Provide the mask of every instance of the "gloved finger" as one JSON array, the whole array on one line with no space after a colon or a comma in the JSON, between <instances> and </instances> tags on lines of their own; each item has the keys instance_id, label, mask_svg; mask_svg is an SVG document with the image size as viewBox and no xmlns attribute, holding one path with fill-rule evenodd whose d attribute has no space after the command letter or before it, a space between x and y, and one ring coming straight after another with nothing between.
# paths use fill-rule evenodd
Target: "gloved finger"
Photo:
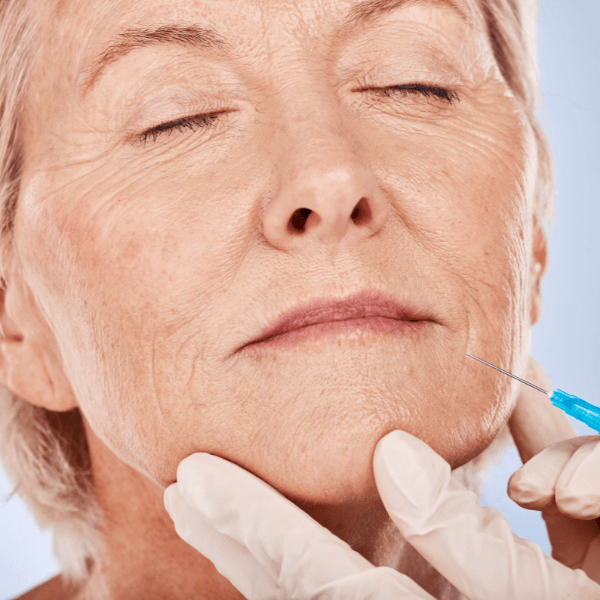
<instances>
[{"instance_id":1,"label":"gloved finger","mask_svg":"<svg viewBox=\"0 0 600 600\"><path fill-rule=\"evenodd\" d=\"M548 396L526 385L521 385L521 389L513 412L508 422L510 431L523 463L527 462L545 448L558 442L577 437L576 433L565 414L551 403ZM542 367L530 356L527 372L524 378L545 390L552 391L552 385Z\"/></svg>"},{"instance_id":2,"label":"gloved finger","mask_svg":"<svg viewBox=\"0 0 600 600\"><path fill-rule=\"evenodd\" d=\"M510 430L522 460L526 463L545 448L561 441L577 438L576 433L564 413L552 405L547 396L523 384L515 409L509 420ZM542 512L552 547L552 556L567 566L581 566L591 541L598 534L594 523L575 519L559 511L554 502L547 503ZM550 391L552 386L542 367L530 356L526 378L536 385Z\"/></svg>"},{"instance_id":3,"label":"gloved finger","mask_svg":"<svg viewBox=\"0 0 600 600\"><path fill-rule=\"evenodd\" d=\"M200 516L196 510L188 505L178 488L176 483L165 489L164 500L165 506L175 525L178 535L212 562L220 573L248 600L288 600L292 597L268 574L260 563L242 545L216 530ZM363 600L374 597L374 591L381 600L433 600L435 599L405 576L387 567L382 567L354 573L339 580L333 581L313 590L314 597L320 600Z\"/></svg>"},{"instance_id":4,"label":"gloved finger","mask_svg":"<svg viewBox=\"0 0 600 600\"><path fill-rule=\"evenodd\" d=\"M174 523L177 534L186 542L211 561L219 573L228 579L231 583L247 600L267 599L272 600L286 600L288 597L272 578L261 566L245 547L216 530L208 523L191 507L187 503L178 488L177 484L172 484L165 490L164 497L165 507Z\"/></svg>"},{"instance_id":5,"label":"gloved finger","mask_svg":"<svg viewBox=\"0 0 600 600\"><path fill-rule=\"evenodd\" d=\"M390 581L400 595L390 597L432 600L430 596L409 578L397 572L392 577L391 570L377 569L363 557L262 480L231 462L209 454L197 453L186 458L180 463L177 473L177 486L187 504L218 532L245 548L257 562L259 568L287 594L287 598L308 599L322 593L327 598L364 600L348 593L360 581L362 586L370 589L370 594L363 597L384 598L376 591ZM350 584L344 596L337 591Z\"/></svg>"},{"instance_id":6,"label":"gloved finger","mask_svg":"<svg viewBox=\"0 0 600 600\"><path fill-rule=\"evenodd\" d=\"M590 442L592 436L571 439L556 443L543 450L515 472L509 480L507 490L509 497L515 502L526 509L540 510L554 501L555 490L559 477L573 456L580 447Z\"/></svg>"},{"instance_id":7,"label":"gloved finger","mask_svg":"<svg viewBox=\"0 0 600 600\"><path fill-rule=\"evenodd\" d=\"M383 438L377 445L374 460L375 479L384 505L396 525L407 540L443 575L470 600L563 600L567 598L600 599L600 587L579 570L572 570L545 555L537 545L514 535L504 517L492 509L478 506L477 496L451 477L450 466L425 443L406 432L394 431Z\"/></svg>"},{"instance_id":8,"label":"gloved finger","mask_svg":"<svg viewBox=\"0 0 600 600\"><path fill-rule=\"evenodd\" d=\"M600 445L598 436L591 436L595 440L582 445L574 454L561 473L556 485L555 501L559 509L564 513L578 519L590 520L600 517Z\"/></svg>"},{"instance_id":9,"label":"gloved finger","mask_svg":"<svg viewBox=\"0 0 600 600\"><path fill-rule=\"evenodd\" d=\"M590 578L600 582L594 575L594 571L588 569L587 558L591 546L598 535L598 528L595 521L590 521L575 519L566 515L560 511L554 502L543 510L541 514L548 530L552 549L552 558L572 569L583 569Z\"/></svg>"},{"instance_id":10,"label":"gloved finger","mask_svg":"<svg viewBox=\"0 0 600 600\"><path fill-rule=\"evenodd\" d=\"M543 450L512 475L508 487L508 494L515 502L528 509L542 510L542 516L546 524L552 548L552 557L571 568L583 568L587 574L595 580L590 570L583 566L591 542L599 535L595 522L582 521L566 514L567 510L558 510L555 498L559 479L579 448L595 442L597 436L584 436L554 444ZM567 500L570 492L565 493ZM581 492L581 484L577 488Z\"/></svg>"}]
</instances>

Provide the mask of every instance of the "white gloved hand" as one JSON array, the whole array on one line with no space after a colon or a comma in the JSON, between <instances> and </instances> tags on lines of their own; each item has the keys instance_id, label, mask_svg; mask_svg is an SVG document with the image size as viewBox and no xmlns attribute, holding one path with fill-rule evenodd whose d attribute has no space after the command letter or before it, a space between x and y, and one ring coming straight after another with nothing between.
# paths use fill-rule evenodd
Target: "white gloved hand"
<instances>
[{"instance_id":1,"label":"white gloved hand","mask_svg":"<svg viewBox=\"0 0 600 600\"><path fill-rule=\"evenodd\" d=\"M165 490L165 504L179 535L202 554L249 600L300 599L356 600L429 599L433 598L409 578L390 568L377 568L263 481L229 461L200 452L184 459L177 470L178 481ZM479 507L475 494L451 477L449 465L422 441L405 432L395 430L378 443L374 457L374 471L379 492L389 514L406 539L441 573L470 600L600 600L600 587L588 578L582 570L573 570L546 556L537 545L513 535L505 519L493 509Z\"/></svg>"},{"instance_id":2,"label":"white gloved hand","mask_svg":"<svg viewBox=\"0 0 600 600\"><path fill-rule=\"evenodd\" d=\"M599 523L596 519L600 518L600 435L577 437L563 412L553 406L545 396L529 387L524 386L509 423L511 432L524 464L511 478L508 485L508 495L522 507L540 511L546 523L554 558L572 569L581 569L596 582L600 582L600 536ZM552 385L540 365L531 358L526 379L544 389L551 390Z\"/></svg>"},{"instance_id":3,"label":"white gloved hand","mask_svg":"<svg viewBox=\"0 0 600 600\"><path fill-rule=\"evenodd\" d=\"M363 557L262 480L233 463L209 454L198 453L185 458L178 467L177 482L166 489L164 496L165 506L175 524L176 531L183 539L211 561L219 572L248 600L307 600L318 597L323 600L365 600L369 598L420 600L433 598L408 577L390 568L376 568Z\"/></svg>"}]
</instances>

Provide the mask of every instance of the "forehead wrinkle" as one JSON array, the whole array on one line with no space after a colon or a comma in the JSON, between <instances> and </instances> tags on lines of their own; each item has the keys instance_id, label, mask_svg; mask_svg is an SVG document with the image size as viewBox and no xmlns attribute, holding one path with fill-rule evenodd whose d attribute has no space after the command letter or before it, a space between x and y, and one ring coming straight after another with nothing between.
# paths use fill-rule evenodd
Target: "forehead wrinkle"
<instances>
[{"instance_id":1,"label":"forehead wrinkle","mask_svg":"<svg viewBox=\"0 0 600 600\"><path fill-rule=\"evenodd\" d=\"M87 94L101 76L104 69L135 49L160 44L171 44L202 49L221 49L230 46L216 31L188 23L172 23L163 25L127 29L116 36L106 49L95 58L90 67L84 70L85 76L82 84L83 94ZM341 29L353 28L379 18L395 10L409 5L422 4L436 5L449 7L464 20L468 20L466 15L454 0L363 0L352 6L343 21ZM57 12L60 12L65 0L58 0Z\"/></svg>"},{"instance_id":2,"label":"forehead wrinkle","mask_svg":"<svg viewBox=\"0 0 600 600\"><path fill-rule=\"evenodd\" d=\"M86 76L82 85L86 94L100 77L103 70L111 64L135 49L160 44L171 44L202 49L220 49L228 44L213 30L202 28L195 25L182 23L175 23L153 27L144 27L128 29L118 34L104 51L97 56L90 67L86 71Z\"/></svg>"}]
</instances>

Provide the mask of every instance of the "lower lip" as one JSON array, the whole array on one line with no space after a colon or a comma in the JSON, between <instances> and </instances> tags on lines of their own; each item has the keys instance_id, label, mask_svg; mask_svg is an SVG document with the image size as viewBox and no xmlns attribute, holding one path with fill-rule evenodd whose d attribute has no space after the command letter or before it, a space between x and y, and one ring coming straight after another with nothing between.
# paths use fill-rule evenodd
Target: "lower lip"
<instances>
[{"instance_id":1,"label":"lower lip","mask_svg":"<svg viewBox=\"0 0 600 600\"><path fill-rule=\"evenodd\" d=\"M281 351L288 350L333 339L347 338L348 339L382 335L407 336L423 330L432 321L407 321L381 317L362 318L328 322L307 326L289 331L281 335L247 345L244 349L269 349Z\"/></svg>"}]
</instances>

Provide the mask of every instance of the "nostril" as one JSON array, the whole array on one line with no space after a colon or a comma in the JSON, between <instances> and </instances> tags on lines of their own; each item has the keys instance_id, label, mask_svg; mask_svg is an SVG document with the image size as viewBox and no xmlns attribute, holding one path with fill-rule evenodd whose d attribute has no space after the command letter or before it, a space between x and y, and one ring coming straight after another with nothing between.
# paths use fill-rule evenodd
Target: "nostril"
<instances>
[{"instance_id":1,"label":"nostril","mask_svg":"<svg viewBox=\"0 0 600 600\"><path fill-rule=\"evenodd\" d=\"M303 232L305 228L306 222L308 218L312 211L310 209L302 208L295 211L290 219L288 227L291 233Z\"/></svg>"},{"instance_id":2,"label":"nostril","mask_svg":"<svg viewBox=\"0 0 600 600\"><path fill-rule=\"evenodd\" d=\"M304 232L306 227L306 223L313 210L305 208L300 208L295 211L290 218L288 225L288 231L292 234L296 234ZM360 225L371 220L371 211L369 203L364 196L355 206L350 216L351 220L357 225ZM317 222L321 221L320 220L317 215Z\"/></svg>"},{"instance_id":3,"label":"nostril","mask_svg":"<svg viewBox=\"0 0 600 600\"><path fill-rule=\"evenodd\" d=\"M352 221L357 225L360 225L364 223L369 221L371 216L371 211L367 199L363 197L357 204L352 212L351 217Z\"/></svg>"}]
</instances>

